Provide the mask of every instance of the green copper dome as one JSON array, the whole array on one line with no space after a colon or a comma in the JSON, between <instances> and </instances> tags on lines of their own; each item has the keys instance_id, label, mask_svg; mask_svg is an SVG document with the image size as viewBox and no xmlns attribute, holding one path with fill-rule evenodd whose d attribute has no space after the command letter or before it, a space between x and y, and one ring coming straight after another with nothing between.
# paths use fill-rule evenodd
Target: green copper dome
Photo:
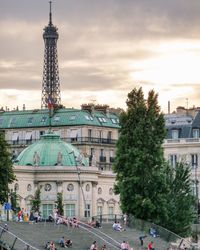
<instances>
[{"instance_id":1,"label":"green copper dome","mask_svg":"<svg viewBox=\"0 0 200 250\"><path fill-rule=\"evenodd\" d=\"M70 144L65 142L60 139L60 136L52 133L48 133L48 134L43 135L39 141L29 146L20 153L16 160L14 164L16 165L25 166L81 166L88 166L88 162L87 159L80 154L79 150Z\"/></svg>"}]
</instances>

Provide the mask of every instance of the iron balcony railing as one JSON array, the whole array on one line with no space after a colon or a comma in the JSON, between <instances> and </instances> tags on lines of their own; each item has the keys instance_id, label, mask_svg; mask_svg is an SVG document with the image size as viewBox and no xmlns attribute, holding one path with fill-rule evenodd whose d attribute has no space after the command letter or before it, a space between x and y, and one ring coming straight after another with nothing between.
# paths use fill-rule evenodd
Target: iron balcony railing
<instances>
[{"instance_id":1,"label":"iron balcony railing","mask_svg":"<svg viewBox=\"0 0 200 250\"><path fill-rule=\"evenodd\" d=\"M61 137L62 140L69 143L76 144L104 144L115 145L117 141L116 139L105 138L87 137L80 137L72 138L66 137L68 138L63 138ZM27 140L23 139L20 139L16 140L7 140L7 143L10 145L14 145L23 146L29 145L39 140L40 139L35 139Z\"/></svg>"}]
</instances>

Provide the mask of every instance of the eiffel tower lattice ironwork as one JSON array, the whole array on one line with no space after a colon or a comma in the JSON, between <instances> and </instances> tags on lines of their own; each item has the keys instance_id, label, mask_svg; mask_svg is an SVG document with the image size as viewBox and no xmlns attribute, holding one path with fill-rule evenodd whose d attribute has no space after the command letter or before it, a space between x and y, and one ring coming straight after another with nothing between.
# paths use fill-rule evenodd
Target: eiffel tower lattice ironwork
<instances>
[{"instance_id":1,"label":"eiffel tower lattice ironwork","mask_svg":"<svg viewBox=\"0 0 200 250\"><path fill-rule=\"evenodd\" d=\"M53 25L52 20L51 6L51 2L50 2L49 22L48 26L45 27L44 30L43 36L45 48L44 55L43 76L42 91L41 106L42 110L44 108L50 108L58 106L61 104L60 86L59 77L58 61L57 48L57 41L59 36L57 27Z\"/></svg>"}]
</instances>

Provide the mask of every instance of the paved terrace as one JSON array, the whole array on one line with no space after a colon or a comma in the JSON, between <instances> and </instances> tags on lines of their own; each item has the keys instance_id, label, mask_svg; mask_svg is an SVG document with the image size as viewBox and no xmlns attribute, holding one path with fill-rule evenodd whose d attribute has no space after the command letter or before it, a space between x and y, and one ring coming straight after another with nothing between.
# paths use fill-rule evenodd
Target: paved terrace
<instances>
[{"instance_id":1,"label":"paved terrace","mask_svg":"<svg viewBox=\"0 0 200 250\"><path fill-rule=\"evenodd\" d=\"M145 239L144 244L144 248L140 247L139 237L142 233L142 232L127 228L127 230L122 232L117 232L112 230L112 224L105 223L102 228L98 229L91 229L79 227L80 228L74 228L68 227L64 225L56 225L52 222L45 223L41 222L34 224L30 224L27 222L8 222L9 232L11 232L29 244L37 249L44 249L45 243L52 240L56 243L63 236L69 238L73 241L73 245L71 249L82 250L88 250L93 241L96 240L98 244L99 249L104 244L106 244L108 250L112 250L119 249L119 244L124 240L128 241L131 246L136 250L141 250L146 249L147 243L152 240L154 241L154 245L156 250L167 250L168 244L160 238L153 238L149 236ZM4 240L12 247L15 238L10 236L8 233L3 233L0 240ZM27 249L26 245L25 243L21 243L17 239L14 249L20 250ZM56 244L57 250L63 249ZM4 222L0 222L0 226L4 226ZM30 247L29 249L35 249Z\"/></svg>"}]
</instances>

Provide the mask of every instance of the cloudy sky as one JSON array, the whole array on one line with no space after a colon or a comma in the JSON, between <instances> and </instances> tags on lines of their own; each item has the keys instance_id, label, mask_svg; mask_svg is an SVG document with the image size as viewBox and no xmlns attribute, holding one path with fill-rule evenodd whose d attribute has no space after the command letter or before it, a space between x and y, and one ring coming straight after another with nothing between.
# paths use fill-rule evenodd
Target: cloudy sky
<instances>
[{"instance_id":1,"label":"cloudy sky","mask_svg":"<svg viewBox=\"0 0 200 250\"><path fill-rule=\"evenodd\" d=\"M142 86L145 94L153 88L159 95L159 102L163 111L167 112L167 102L171 102L171 112L177 106L200 106L200 0L54 0L52 8L53 12L53 24L57 26L59 31L58 50L60 82L62 104L68 107L79 107L83 103L95 102L101 104L107 104L113 107L125 107L127 95L134 87ZM42 35L44 26L48 24L49 4L47 0L22 0L18 1L8 0L0 0L0 106L14 108L18 105L21 110L23 103L29 109L41 107L41 94L44 46Z\"/></svg>"}]
</instances>

